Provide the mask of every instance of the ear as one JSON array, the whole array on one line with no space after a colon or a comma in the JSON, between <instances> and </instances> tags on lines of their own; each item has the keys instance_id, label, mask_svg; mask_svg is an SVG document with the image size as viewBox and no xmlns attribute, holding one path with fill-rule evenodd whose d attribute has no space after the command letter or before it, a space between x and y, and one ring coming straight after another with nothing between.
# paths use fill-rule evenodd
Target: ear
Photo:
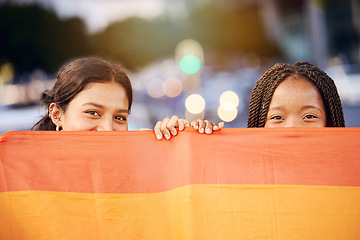
<instances>
[{"instance_id":1,"label":"ear","mask_svg":"<svg viewBox=\"0 0 360 240\"><path fill-rule=\"evenodd\" d=\"M57 103L51 103L49 106L49 116L53 123L57 126L62 127L61 116L62 118L62 110L55 104Z\"/></svg>"}]
</instances>

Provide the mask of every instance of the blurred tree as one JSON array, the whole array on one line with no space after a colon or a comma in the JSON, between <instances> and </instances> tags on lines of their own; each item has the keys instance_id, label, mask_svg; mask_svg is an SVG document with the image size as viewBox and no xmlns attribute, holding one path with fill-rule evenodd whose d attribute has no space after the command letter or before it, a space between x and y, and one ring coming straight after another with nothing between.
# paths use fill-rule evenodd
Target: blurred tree
<instances>
[{"instance_id":1,"label":"blurred tree","mask_svg":"<svg viewBox=\"0 0 360 240\"><path fill-rule=\"evenodd\" d=\"M256 54L261 57L280 56L280 52L275 43L270 42L265 36L259 12L256 5L248 4L208 4L195 9L191 12L187 22L187 33L188 37L198 40L204 47L207 52L212 51L221 52L220 56L225 56L225 58L239 58L242 54L251 52ZM213 59L215 65L219 66L223 65L224 59L220 57L218 60Z\"/></svg>"},{"instance_id":2,"label":"blurred tree","mask_svg":"<svg viewBox=\"0 0 360 240\"><path fill-rule=\"evenodd\" d=\"M174 51L177 44L182 40L188 38L192 38L200 42L208 53L215 52L219 53L227 58L239 57L243 53L252 52L264 57L279 55L280 53L276 45L269 42L265 37L262 24L256 8L235 8L230 4L218 5L212 4L210 5L203 5L192 10L186 18L172 18L164 16L151 21L137 18L133 18L111 24L103 32L99 33L94 36L94 45L99 56L110 58L121 62L130 69L137 69L153 61L166 56L173 57ZM223 64L224 62L220 60L214 64Z\"/></svg>"},{"instance_id":3,"label":"blurred tree","mask_svg":"<svg viewBox=\"0 0 360 240\"><path fill-rule=\"evenodd\" d=\"M139 68L160 58L173 54L173 52L177 43L178 33L173 23L164 17L150 21L138 18L130 18L123 21L114 23L108 26L104 31L99 33L94 36L94 45L95 51L99 56L109 58L123 63L128 68L134 70Z\"/></svg>"},{"instance_id":4,"label":"blurred tree","mask_svg":"<svg viewBox=\"0 0 360 240\"><path fill-rule=\"evenodd\" d=\"M226 61L218 56L222 55L225 59L238 58L244 53L251 52L261 57L266 57L280 54L277 47L266 39L256 5L236 5L226 4L218 5L214 4L201 6L190 10L190 15L175 19L171 16L164 16L151 20L136 18L131 18L111 24L101 32L88 37L84 23L80 19L74 18L66 20L61 20L52 12L35 5L19 6L5 4L0 7L0 61L11 61L18 71L27 71L37 68L41 68L48 72L52 72L65 62L72 58L87 55L95 55L120 62L132 70L137 70L146 65L161 58L173 57L176 45L183 39L192 38L200 42L208 55L216 56L213 65L226 65Z\"/></svg>"},{"instance_id":5,"label":"blurred tree","mask_svg":"<svg viewBox=\"0 0 360 240\"><path fill-rule=\"evenodd\" d=\"M339 3L348 1L346 0L311 0L313 4L317 5L317 6L325 9L325 8L334 3ZM355 0L357 1L359 0Z\"/></svg>"},{"instance_id":6,"label":"blurred tree","mask_svg":"<svg viewBox=\"0 0 360 240\"><path fill-rule=\"evenodd\" d=\"M84 23L80 19L74 18L62 21L53 13L35 5L25 6L5 5L0 6L0 62L10 61L19 73L32 70L36 68L41 68L48 72L53 72L63 63L70 58L82 55L87 55L91 53L89 41Z\"/></svg>"}]
</instances>

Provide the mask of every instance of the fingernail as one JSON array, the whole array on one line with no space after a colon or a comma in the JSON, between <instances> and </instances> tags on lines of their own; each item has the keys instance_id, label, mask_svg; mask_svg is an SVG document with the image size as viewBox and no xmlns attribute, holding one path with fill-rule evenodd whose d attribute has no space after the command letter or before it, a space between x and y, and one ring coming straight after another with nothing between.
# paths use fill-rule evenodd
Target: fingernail
<instances>
[{"instance_id":1,"label":"fingernail","mask_svg":"<svg viewBox=\"0 0 360 240\"><path fill-rule=\"evenodd\" d=\"M174 137L177 133L177 131L175 130L170 132L172 133L172 134Z\"/></svg>"},{"instance_id":2,"label":"fingernail","mask_svg":"<svg viewBox=\"0 0 360 240\"><path fill-rule=\"evenodd\" d=\"M219 130L219 128L220 127L216 126L214 128L215 132L217 130Z\"/></svg>"},{"instance_id":3,"label":"fingernail","mask_svg":"<svg viewBox=\"0 0 360 240\"><path fill-rule=\"evenodd\" d=\"M208 134L212 133L211 132L211 131L208 127L206 130L207 135Z\"/></svg>"},{"instance_id":4,"label":"fingernail","mask_svg":"<svg viewBox=\"0 0 360 240\"><path fill-rule=\"evenodd\" d=\"M201 133L204 133L204 128L202 128L198 131Z\"/></svg>"},{"instance_id":5,"label":"fingernail","mask_svg":"<svg viewBox=\"0 0 360 240\"><path fill-rule=\"evenodd\" d=\"M157 134L156 137L159 141L162 137L161 134Z\"/></svg>"},{"instance_id":6,"label":"fingernail","mask_svg":"<svg viewBox=\"0 0 360 240\"><path fill-rule=\"evenodd\" d=\"M165 138L168 139L170 139L170 136L167 134L165 134Z\"/></svg>"},{"instance_id":7,"label":"fingernail","mask_svg":"<svg viewBox=\"0 0 360 240\"><path fill-rule=\"evenodd\" d=\"M195 129L198 129L198 127L199 126L195 125Z\"/></svg>"}]
</instances>

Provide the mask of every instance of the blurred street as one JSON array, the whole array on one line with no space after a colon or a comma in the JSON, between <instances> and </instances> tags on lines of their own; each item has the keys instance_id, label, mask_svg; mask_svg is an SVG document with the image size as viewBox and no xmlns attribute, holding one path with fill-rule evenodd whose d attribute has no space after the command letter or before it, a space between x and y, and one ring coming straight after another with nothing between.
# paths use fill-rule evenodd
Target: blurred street
<instances>
[{"instance_id":1,"label":"blurred street","mask_svg":"<svg viewBox=\"0 0 360 240\"><path fill-rule=\"evenodd\" d=\"M186 89L182 82L178 80L180 85L174 85L181 88L181 92L171 89L179 95L170 97L166 96L170 92L163 92L166 79L177 79L173 76L181 75L180 71L173 66L171 61L165 61L160 64L156 64L151 67L130 76L133 84L134 92L134 101L131 113L128 120L129 126L129 130L138 130L142 128L152 129L157 121L167 117L174 115L192 120L203 118L215 122L224 121L224 117L219 114L218 110L220 106L220 94L230 91L234 93L238 96L238 104L236 108L236 114L232 120L225 123L225 128L231 128L246 127L248 111L248 106L252 89L256 81L261 76L261 72L254 68L244 68L232 73L228 72L220 72L214 73L210 69L206 69L201 73L202 85L201 90L195 87L196 91L192 88ZM346 125L348 127L360 127L360 78L358 74L354 74L347 75L337 69L328 69L328 74L334 78L342 101ZM45 112L44 107L34 104L27 106L8 106L0 105L0 132L12 130L29 130L34 123L36 123ZM198 93L205 101L204 109L201 109L200 114L192 114L187 111L185 102L188 96L195 92ZM11 96L18 95L15 91ZM170 72L172 68L175 72Z\"/></svg>"}]
</instances>

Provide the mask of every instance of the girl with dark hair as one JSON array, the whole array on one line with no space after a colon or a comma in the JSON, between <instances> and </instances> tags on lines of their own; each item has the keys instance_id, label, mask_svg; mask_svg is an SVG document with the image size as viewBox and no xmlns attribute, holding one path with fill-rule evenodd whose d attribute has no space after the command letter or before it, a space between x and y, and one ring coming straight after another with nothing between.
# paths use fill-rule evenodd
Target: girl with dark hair
<instances>
[{"instance_id":1,"label":"girl with dark hair","mask_svg":"<svg viewBox=\"0 0 360 240\"><path fill-rule=\"evenodd\" d=\"M44 91L41 95L41 102L46 106L47 112L45 116L32 127L32 130L43 130L85 131L98 130L96 131L128 130L127 118L131 108L132 100L132 89L130 81L124 70L120 65L99 59L95 58L83 58L73 61L60 70L57 76L57 80L52 90Z\"/></svg>"},{"instance_id":2,"label":"girl with dark hair","mask_svg":"<svg viewBox=\"0 0 360 240\"><path fill-rule=\"evenodd\" d=\"M31 128L31 130L49 131L128 131L128 126L127 119L131 109L132 101L132 87L129 79L123 68L119 64L96 58L81 58L71 62L58 72L57 79L52 90L44 91L41 95L41 101L46 107L46 115ZM177 134L176 128L181 131L190 124L188 120L173 116L171 119L167 118L162 121L159 121L155 128L156 137L160 140L163 136L168 139ZM210 131L220 129L217 124L208 123L206 126Z\"/></svg>"},{"instance_id":3,"label":"girl with dark hair","mask_svg":"<svg viewBox=\"0 0 360 240\"><path fill-rule=\"evenodd\" d=\"M345 127L345 123L343 113L341 101L334 81L322 70L307 62L297 62L293 65L285 64L276 64L266 72L256 83L251 96L249 107L249 112L247 128L258 127Z\"/></svg>"}]
</instances>

